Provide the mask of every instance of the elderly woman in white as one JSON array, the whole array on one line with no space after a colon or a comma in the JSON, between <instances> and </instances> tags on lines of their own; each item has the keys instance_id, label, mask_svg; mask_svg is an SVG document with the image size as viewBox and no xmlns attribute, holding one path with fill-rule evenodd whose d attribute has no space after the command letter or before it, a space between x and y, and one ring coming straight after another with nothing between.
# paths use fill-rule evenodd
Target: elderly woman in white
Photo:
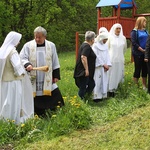
<instances>
[{"instance_id":1,"label":"elderly woman in white","mask_svg":"<svg viewBox=\"0 0 150 150\"><path fill-rule=\"evenodd\" d=\"M96 84L94 89L93 92L93 98L94 102L98 102L102 100L103 98L107 98L108 80L108 74L107 72L111 66L108 50L108 47L106 43L108 38L108 32L102 32L98 35L97 40L98 41L94 43L92 48L97 57L96 58L96 65L94 77L95 83Z\"/></svg>"},{"instance_id":2,"label":"elderly woman in white","mask_svg":"<svg viewBox=\"0 0 150 150\"><path fill-rule=\"evenodd\" d=\"M0 119L3 120L14 120L16 124L23 122L28 118L33 117L34 110L33 109L33 104L32 87L29 79L21 63L19 55L17 51L16 52L16 47L19 43L20 40L22 36L21 34L13 31L9 32L4 41L0 49Z\"/></svg>"},{"instance_id":3,"label":"elderly woman in white","mask_svg":"<svg viewBox=\"0 0 150 150\"><path fill-rule=\"evenodd\" d=\"M115 91L118 87L119 83L123 82L124 78L124 54L127 48L127 45L125 35L124 37L123 32L121 24L117 23L115 24L114 24L110 30L109 35L108 41L107 41L109 49L110 60L112 64L112 66L110 70L109 71L109 82L108 87L109 95L110 97L114 97Z\"/></svg>"}]
</instances>

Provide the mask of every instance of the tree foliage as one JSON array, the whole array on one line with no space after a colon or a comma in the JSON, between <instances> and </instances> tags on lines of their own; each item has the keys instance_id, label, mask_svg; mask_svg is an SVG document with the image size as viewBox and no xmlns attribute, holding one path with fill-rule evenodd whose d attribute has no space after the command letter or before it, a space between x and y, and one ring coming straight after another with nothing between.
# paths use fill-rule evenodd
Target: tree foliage
<instances>
[{"instance_id":1,"label":"tree foliage","mask_svg":"<svg viewBox=\"0 0 150 150\"><path fill-rule=\"evenodd\" d=\"M22 33L23 37L19 48L21 48L24 43L32 39L33 39L33 31L35 27L39 26L43 26L47 30L48 34L47 39L50 40L56 44L58 51L68 51L75 50L75 34L77 30L81 33L85 33L88 30L92 30L96 32L97 26L97 13L96 6L99 0L95 0L91 1L87 0L81 1L83 0L0 0L0 14L1 18L0 25L0 45L3 41L8 32L12 30ZM149 0L145 0L141 2L141 0L135 0L137 4L138 8L137 13L145 13L149 12L150 5ZM108 8L104 8L105 10L105 14L108 14L110 10Z\"/></svg>"}]
</instances>

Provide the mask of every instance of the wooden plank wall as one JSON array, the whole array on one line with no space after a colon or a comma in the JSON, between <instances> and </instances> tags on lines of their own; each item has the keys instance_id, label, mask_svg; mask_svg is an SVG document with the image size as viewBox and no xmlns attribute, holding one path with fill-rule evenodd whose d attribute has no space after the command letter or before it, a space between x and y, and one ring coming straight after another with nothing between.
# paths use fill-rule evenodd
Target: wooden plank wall
<instances>
[{"instance_id":1,"label":"wooden plank wall","mask_svg":"<svg viewBox=\"0 0 150 150\"><path fill-rule=\"evenodd\" d=\"M123 29L123 33L127 39L130 39L130 33L133 28L134 28L136 19L132 18L118 17L110 17L108 18L99 18L98 21L98 28L102 27L106 27L108 30L109 31L111 29L112 25L116 23L120 23L122 25Z\"/></svg>"}]
</instances>

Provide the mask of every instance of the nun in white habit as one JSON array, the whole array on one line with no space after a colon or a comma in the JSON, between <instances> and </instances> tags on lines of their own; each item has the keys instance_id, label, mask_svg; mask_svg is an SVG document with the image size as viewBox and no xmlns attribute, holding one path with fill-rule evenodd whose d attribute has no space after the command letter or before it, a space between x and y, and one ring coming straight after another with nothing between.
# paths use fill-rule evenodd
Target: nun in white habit
<instances>
[{"instance_id":1,"label":"nun in white habit","mask_svg":"<svg viewBox=\"0 0 150 150\"><path fill-rule=\"evenodd\" d=\"M25 70L21 63L21 61L18 53L16 49L16 47L19 43L20 40L22 36L21 34L13 31L12 31L10 32L9 32L4 41L0 49L0 119L5 121L10 120L14 120L15 123L18 124L26 121L27 118L33 117L34 113L33 107L33 103L32 88L31 83L28 76L27 75Z\"/></svg>"},{"instance_id":2,"label":"nun in white habit","mask_svg":"<svg viewBox=\"0 0 150 150\"><path fill-rule=\"evenodd\" d=\"M99 29L99 33L100 35L103 31L104 32L108 33L108 30L104 27L100 27Z\"/></svg>"},{"instance_id":3,"label":"nun in white habit","mask_svg":"<svg viewBox=\"0 0 150 150\"><path fill-rule=\"evenodd\" d=\"M123 82L124 78L124 54L127 48L127 45L125 35L124 37L122 27L119 23L115 23L110 30L108 39L107 43L109 48L110 61L111 61L112 66L109 71L109 84L108 86L109 96L113 97L115 96L114 93L115 91L118 87L119 83Z\"/></svg>"},{"instance_id":4,"label":"nun in white habit","mask_svg":"<svg viewBox=\"0 0 150 150\"><path fill-rule=\"evenodd\" d=\"M104 32L108 33L108 32L107 28L103 27L100 27L98 33L99 31L99 33L95 39L95 41L96 43L98 39L98 35Z\"/></svg>"},{"instance_id":5,"label":"nun in white habit","mask_svg":"<svg viewBox=\"0 0 150 150\"><path fill-rule=\"evenodd\" d=\"M93 99L96 103L97 102L101 101L102 98L107 98L107 92L108 86L107 88L108 82L108 74L107 72L111 66L108 50L108 47L106 43L108 38L108 32L103 32L99 34L97 38L97 42L94 43L92 48L97 57L96 58L96 65L94 77L95 83L96 84L94 89L93 92Z\"/></svg>"}]
</instances>

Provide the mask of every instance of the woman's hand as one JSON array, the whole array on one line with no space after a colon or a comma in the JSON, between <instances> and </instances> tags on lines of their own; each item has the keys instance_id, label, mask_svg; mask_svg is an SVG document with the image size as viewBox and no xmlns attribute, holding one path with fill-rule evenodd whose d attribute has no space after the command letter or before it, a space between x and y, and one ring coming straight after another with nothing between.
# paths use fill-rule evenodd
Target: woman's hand
<instances>
[{"instance_id":1,"label":"woman's hand","mask_svg":"<svg viewBox=\"0 0 150 150\"><path fill-rule=\"evenodd\" d=\"M89 70L87 68L85 71L85 76L89 76Z\"/></svg>"},{"instance_id":2,"label":"woman's hand","mask_svg":"<svg viewBox=\"0 0 150 150\"><path fill-rule=\"evenodd\" d=\"M144 59L145 62L148 62L148 59Z\"/></svg>"},{"instance_id":3,"label":"woman's hand","mask_svg":"<svg viewBox=\"0 0 150 150\"><path fill-rule=\"evenodd\" d=\"M105 64L103 65L104 69L105 72L109 70L109 66Z\"/></svg>"},{"instance_id":4,"label":"woman's hand","mask_svg":"<svg viewBox=\"0 0 150 150\"><path fill-rule=\"evenodd\" d=\"M57 78L53 78L53 83L55 83L59 81L59 79Z\"/></svg>"}]
</instances>

